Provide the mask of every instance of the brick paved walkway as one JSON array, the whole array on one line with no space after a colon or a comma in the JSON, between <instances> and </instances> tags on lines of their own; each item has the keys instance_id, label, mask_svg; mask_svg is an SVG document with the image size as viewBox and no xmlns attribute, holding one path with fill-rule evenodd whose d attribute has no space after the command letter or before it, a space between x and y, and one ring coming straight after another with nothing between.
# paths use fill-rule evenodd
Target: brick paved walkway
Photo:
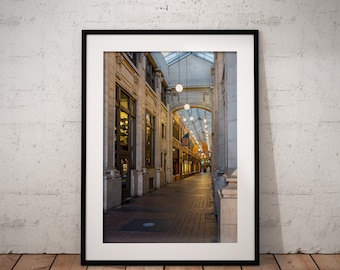
<instances>
[{"instance_id":1,"label":"brick paved walkway","mask_svg":"<svg viewBox=\"0 0 340 270\"><path fill-rule=\"evenodd\" d=\"M217 224L214 212L214 207L211 180L211 174L201 173L165 186L160 189L152 191L140 198L136 198L109 212L104 215L104 242L157 243L155 242L168 243L198 243L217 242Z\"/></svg>"}]
</instances>

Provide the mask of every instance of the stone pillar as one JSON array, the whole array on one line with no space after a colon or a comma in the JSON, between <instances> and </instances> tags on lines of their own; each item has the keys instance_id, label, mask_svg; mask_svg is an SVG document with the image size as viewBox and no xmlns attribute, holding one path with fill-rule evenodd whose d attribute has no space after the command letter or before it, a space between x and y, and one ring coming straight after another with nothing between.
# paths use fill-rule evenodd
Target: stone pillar
<instances>
[{"instance_id":1,"label":"stone pillar","mask_svg":"<svg viewBox=\"0 0 340 270\"><path fill-rule=\"evenodd\" d=\"M213 104L212 116L213 120L213 164L215 169L221 172L223 171L228 174L231 174L237 167L237 58L236 53L229 52L225 53L220 52L216 54L214 66L214 81Z\"/></svg>"},{"instance_id":2,"label":"stone pillar","mask_svg":"<svg viewBox=\"0 0 340 270\"><path fill-rule=\"evenodd\" d=\"M155 133L154 144L155 142L154 164L156 172L155 187L159 189L161 185L160 180L161 158L161 105L161 95L162 75L160 70L156 70L155 75L156 87L155 91L157 100L155 111L156 109L155 124Z\"/></svg>"},{"instance_id":3,"label":"stone pillar","mask_svg":"<svg viewBox=\"0 0 340 270\"><path fill-rule=\"evenodd\" d=\"M172 139L173 135L172 122L172 110L171 112L170 107L169 104L167 107L168 111L167 122L167 126L166 137L168 150L167 153L166 175L166 183L170 184L170 183L174 182L172 181L173 171L173 152ZM170 95L169 93L169 95L168 98Z\"/></svg>"},{"instance_id":4,"label":"stone pillar","mask_svg":"<svg viewBox=\"0 0 340 270\"><path fill-rule=\"evenodd\" d=\"M156 170L156 181L155 186L158 190L161 186L161 181L160 183L161 174L161 170L162 169L158 168Z\"/></svg>"},{"instance_id":5,"label":"stone pillar","mask_svg":"<svg viewBox=\"0 0 340 270\"><path fill-rule=\"evenodd\" d=\"M227 179L227 187L223 188L219 190L220 206L219 220L218 224L219 228L219 238L220 242L225 243L233 243L237 242L237 177L230 177L230 178L225 175Z\"/></svg>"},{"instance_id":6,"label":"stone pillar","mask_svg":"<svg viewBox=\"0 0 340 270\"><path fill-rule=\"evenodd\" d=\"M114 135L115 124L116 112L116 85L117 63L117 53L104 53L104 60L104 74L105 72L104 80L104 105L103 103L104 111L103 117L104 119L104 137L103 135L104 144L103 153L104 151L103 160L103 167L104 171L115 169L115 162L114 158L116 149L115 150Z\"/></svg>"},{"instance_id":7,"label":"stone pillar","mask_svg":"<svg viewBox=\"0 0 340 270\"><path fill-rule=\"evenodd\" d=\"M136 150L136 155L135 160L136 164L136 176L135 195L139 196L143 196L143 169L145 166L144 152L145 138L145 131L144 127L145 123L145 93L146 89L145 82L145 76L140 76L138 83L137 99L136 104L136 140L135 144ZM141 53L140 57L139 70L140 74L145 74L145 55Z\"/></svg>"},{"instance_id":8,"label":"stone pillar","mask_svg":"<svg viewBox=\"0 0 340 270\"><path fill-rule=\"evenodd\" d=\"M227 136L228 132L227 125L226 112L225 79L223 71L224 71L224 53L218 52L216 54L214 66L214 81L212 109L212 115L213 149L213 158L212 162L215 171L224 173L225 171L227 160Z\"/></svg>"},{"instance_id":9,"label":"stone pillar","mask_svg":"<svg viewBox=\"0 0 340 270\"><path fill-rule=\"evenodd\" d=\"M103 178L103 197L104 199L103 204L104 212L106 212L110 209L121 204L122 197L121 186L121 176L119 171L114 169L108 172L107 173Z\"/></svg>"},{"instance_id":10,"label":"stone pillar","mask_svg":"<svg viewBox=\"0 0 340 270\"><path fill-rule=\"evenodd\" d=\"M217 171L216 171L212 174L213 182L212 180L213 187L214 203L215 215L219 215L220 209L220 203L219 190L227 186L226 178L222 175L225 173Z\"/></svg>"},{"instance_id":11,"label":"stone pillar","mask_svg":"<svg viewBox=\"0 0 340 270\"><path fill-rule=\"evenodd\" d=\"M137 196L142 197L143 195L143 187L144 179L144 175L146 172L146 168L144 168L140 170L137 170Z\"/></svg>"},{"instance_id":12,"label":"stone pillar","mask_svg":"<svg viewBox=\"0 0 340 270\"><path fill-rule=\"evenodd\" d=\"M114 133L116 112L115 107L115 92L117 65L116 53L104 53L104 100L103 109L104 107L103 116L104 120L103 139L103 206L104 213L105 212L114 207L120 205L121 201L121 177L119 171L115 167L115 162L114 158L115 154Z\"/></svg>"},{"instance_id":13,"label":"stone pillar","mask_svg":"<svg viewBox=\"0 0 340 270\"><path fill-rule=\"evenodd\" d=\"M237 167L237 56L235 52L229 52L225 54L225 63L227 76L226 87L227 105L226 112L227 110L226 118L228 127L227 130L227 148L228 152L227 161L227 170L226 172L229 176Z\"/></svg>"}]
</instances>

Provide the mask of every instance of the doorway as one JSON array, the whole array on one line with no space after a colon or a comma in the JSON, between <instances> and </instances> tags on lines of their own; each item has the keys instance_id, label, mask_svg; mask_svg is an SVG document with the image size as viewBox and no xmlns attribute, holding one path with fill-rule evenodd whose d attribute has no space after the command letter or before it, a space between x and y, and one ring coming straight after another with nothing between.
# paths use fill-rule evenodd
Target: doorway
<instances>
[{"instance_id":1,"label":"doorway","mask_svg":"<svg viewBox=\"0 0 340 270\"><path fill-rule=\"evenodd\" d=\"M122 192L122 200L124 200L130 197L131 196L130 187L130 163L129 156L122 156L120 160L120 172L121 176Z\"/></svg>"}]
</instances>

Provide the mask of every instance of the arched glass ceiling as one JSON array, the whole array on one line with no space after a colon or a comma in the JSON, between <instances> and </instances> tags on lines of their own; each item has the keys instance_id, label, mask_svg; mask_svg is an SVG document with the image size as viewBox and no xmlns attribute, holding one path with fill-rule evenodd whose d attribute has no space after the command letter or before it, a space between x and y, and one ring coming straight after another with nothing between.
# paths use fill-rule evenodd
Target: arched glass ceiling
<instances>
[{"instance_id":1,"label":"arched glass ceiling","mask_svg":"<svg viewBox=\"0 0 340 270\"><path fill-rule=\"evenodd\" d=\"M212 132L212 125L211 112L204 109L198 108L191 108L188 110L181 110L177 111L181 118L184 123L190 131L190 139L196 142L202 149L202 142L205 142L208 146L209 151L211 151L212 140L211 136Z\"/></svg>"},{"instance_id":2,"label":"arched glass ceiling","mask_svg":"<svg viewBox=\"0 0 340 270\"><path fill-rule=\"evenodd\" d=\"M212 64L214 63L214 53L212 52L164 52L162 53L167 64L169 66L186 57L191 54L202 59L207 61Z\"/></svg>"},{"instance_id":3,"label":"arched glass ceiling","mask_svg":"<svg viewBox=\"0 0 340 270\"><path fill-rule=\"evenodd\" d=\"M207 69L209 78L211 75L210 70L212 65L214 64L214 52L162 52L164 59L171 72L171 67L175 67L173 71L177 72L177 67L180 61L183 72L185 70L188 74L184 74L185 80L183 80L186 85L196 86L200 85L205 86L211 84L201 81L206 77L201 75L202 71L206 72ZM184 123L190 131L190 139L200 146L201 151L203 151L203 142L207 145L209 151L211 151L212 139L212 125L211 112L201 108L191 108L188 110L179 110L177 112ZM194 56L207 62L206 65L199 61L198 62L188 56ZM170 85L178 83L177 75L173 76L176 78L174 82L171 81L171 75L169 83ZM190 64L196 66L192 67L186 65L188 58ZM187 101L190 105L190 100Z\"/></svg>"}]
</instances>

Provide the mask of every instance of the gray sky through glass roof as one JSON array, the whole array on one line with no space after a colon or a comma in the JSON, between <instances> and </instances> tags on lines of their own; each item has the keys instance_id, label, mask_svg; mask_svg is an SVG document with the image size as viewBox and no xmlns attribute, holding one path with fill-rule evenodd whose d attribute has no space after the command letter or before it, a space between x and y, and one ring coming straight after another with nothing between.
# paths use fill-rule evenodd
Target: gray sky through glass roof
<instances>
[{"instance_id":1,"label":"gray sky through glass roof","mask_svg":"<svg viewBox=\"0 0 340 270\"><path fill-rule=\"evenodd\" d=\"M196 56L209 62L213 64L214 62L214 53L212 52L163 52L164 58L168 66L169 66L182 59L186 57L191 54Z\"/></svg>"}]
</instances>

